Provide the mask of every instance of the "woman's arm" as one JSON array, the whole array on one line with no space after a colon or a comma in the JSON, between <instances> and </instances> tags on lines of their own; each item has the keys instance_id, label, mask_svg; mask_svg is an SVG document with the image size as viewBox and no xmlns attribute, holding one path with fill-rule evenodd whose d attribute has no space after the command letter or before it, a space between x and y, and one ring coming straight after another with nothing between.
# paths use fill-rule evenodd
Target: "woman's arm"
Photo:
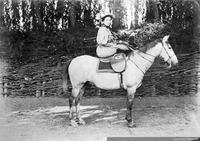
<instances>
[{"instance_id":1,"label":"woman's arm","mask_svg":"<svg viewBox=\"0 0 200 141\"><path fill-rule=\"evenodd\" d=\"M110 33L106 27L100 27L98 31L97 38L97 43L100 45L104 45L102 46L109 47L115 45L117 44L112 41L112 36L111 31Z\"/></svg>"},{"instance_id":2,"label":"woman's arm","mask_svg":"<svg viewBox=\"0 0 200 141\"><path fill-rule=\"evenodd\" d=\"M108 43L108 34L105 28L106 27L100 27L98 31L97 38L97 43L101 45L104 45Z\"/></svg>"}]
</instances>

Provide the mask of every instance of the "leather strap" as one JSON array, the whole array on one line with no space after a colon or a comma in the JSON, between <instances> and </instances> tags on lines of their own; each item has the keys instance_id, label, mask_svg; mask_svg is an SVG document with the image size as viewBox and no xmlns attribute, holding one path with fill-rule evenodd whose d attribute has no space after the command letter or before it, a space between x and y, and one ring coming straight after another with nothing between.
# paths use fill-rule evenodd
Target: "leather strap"
<instances>
[{"instance_id":1,"label":"leather strap","mask_svg":"<svg viewBox=\"0 0 200 141\"><path fill-rule=\"evenodd\" d=\"M119 73L119 78L120 88L123 88L124 90L123 77L123 73Z\"/></svg>"}]
</instances>

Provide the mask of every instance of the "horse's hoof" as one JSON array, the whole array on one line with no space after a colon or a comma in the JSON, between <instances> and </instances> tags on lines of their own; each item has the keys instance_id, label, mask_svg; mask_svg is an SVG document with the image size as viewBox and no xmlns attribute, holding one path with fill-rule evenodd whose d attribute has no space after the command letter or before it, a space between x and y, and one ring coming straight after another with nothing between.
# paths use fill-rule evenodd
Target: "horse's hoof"
<instances>
[{"instance_id":1,"label":"horse's hoof","mask_svg":"<svg viewBox=\"0 0 200 141\"><path fill-rule=\"evenodd\" d=\"M130 122L128 122L128 127L131 128L135 128L136 126L136 124L132 121Z\"/></svg>"},{"instance_id":2,"label":"horse's hoof","mask_svg":"<svg viewBox=\"0 0 200 141\"><path fill-rule=\"evenodd\" d=\"M126 115L125 120L127 120L128 123L132 121L131 117L127 117Z\"/></svg>"},{"instance_id":3,"label":"horse's hoof","mask_svg":"<svg viewBox=\"0 0 200 141\"><path fill-rule=\"evenodd\" d=\"M70 120L70 125L73 127L78 127L78 123L74 120Z\"/></svg>"},{"instance_id":4,"label":"horse's hoof","mask_svg":"<svg viewBox=\"0 0 200 141\"><path fill-rule=\"evenodd\" d=\"M83 119L79 119L78 123L81 125L85 125L86 124L84 120Z\"/></svg>"}]
</instances>

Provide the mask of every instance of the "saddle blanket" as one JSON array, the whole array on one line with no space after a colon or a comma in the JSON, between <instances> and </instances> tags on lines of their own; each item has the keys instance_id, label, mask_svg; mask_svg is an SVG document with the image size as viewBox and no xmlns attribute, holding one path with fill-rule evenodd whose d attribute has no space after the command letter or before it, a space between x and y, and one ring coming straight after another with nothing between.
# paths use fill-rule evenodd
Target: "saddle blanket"
<instances>
[{"instance_id":1,"label":"saddle blanket","mask_svg":"<svg viewBox=\"0 0 200 141\"><path fill-rule=\"evenodd\" d=\"M97 70L98 73L104 73L102 72L107 73L105 72L115 73L111 66L111 65L109 61L107 62L103 62L100 60L99 59L99 64Z\"/></svg>"}]
</instances>

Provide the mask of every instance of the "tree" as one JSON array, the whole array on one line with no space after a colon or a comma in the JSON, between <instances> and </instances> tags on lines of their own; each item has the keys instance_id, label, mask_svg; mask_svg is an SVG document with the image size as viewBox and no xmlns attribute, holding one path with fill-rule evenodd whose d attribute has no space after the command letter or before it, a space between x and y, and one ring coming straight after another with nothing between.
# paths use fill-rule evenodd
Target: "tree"
<instances>
[{"instance_id":1,"label":"tree","mask_svg":"<svg viewBox=\"0 0 200 141\"><path fill-rule=\"evenodd\" d=\"M4 9L4 2L1 0L0 1L0 28L1 32L4 31L8 30L8 27L7 29L4 23L4 19L3 15Z\"/></svg>"},{"instance_id":2,"label":"tree","mask_svg":"<svg viewBox=\"0 0 200 141\"><path fill-rule=\"evenodd\" d=\"M3 1L0 1L0 29L3 25Z\"/></svg>"},{"instance_id":3,"label":"tree","mask_svg":"<svg viewBox=\"0 0 200 141\"><path fill-rule=\"evenodd\" d=\"M139 26L140 25L144 23L146 18L147 7L146 3L147 5L147 0L123 0L124 2L124 6L126 17L124 21L128 28L129 29L133 27Z\"/></svg>"},{"instance_id":4,"label":"tree","mask_svg":"<svg viewBox=\"0 0 200 141\"><path fill-rule=\"evenodd\" d=\"M192 2L194 5L194 38L197 39L197 40L199 43L200 44L199 40L200 36L200 13L199 15L200 11L200 1L198 0L193 0Z\"/></svg>"},{"instance_id":5,"label":"tree","mask_svg":"<svg viewBox=\"0 0 200 141\"><path fill-rule=\"evenodd\" d=\"M72 28L76 26L76 11L75 7L76 9L76 4L75 0L72 0L71 3L71 5L69 11L69 16L70 20L69 18L70 22L70 27L72 27Z\"/></svg>"},{"instance_id":6,"label":"tree","mask_svg":"<svg viewBox=\"0 0 200 141\"><path fill-rule=\"evenodd\" d=\"M36 17L37 15L38 24L41 26L43 26L43 22L41 16L40 6L39 5L41 1L39 0L33 0L33 4L35 9Z\"/></svg>"},{"instance_id":7,"label":"tree","mask_svg":"<svg viewBox=\"0 0 200 141\"><path fill-rule=\"evenodd\" d=\"M135 19L135 13L134 15L135 11L135 2L137 1L133 1L130 0L126 1L127 9L127 26L129 30L135 23L135 20L132 19Z\"/></svg>"},{"instance_id":8,"label":"tree","mask_svg":"<svg viewBox=\"0 0 200 141\"><path fill-rule=\"evenodd\" d=\"M159 20L159 15L158 11L157 4L156 5L157 0L151 0L152 4L153 11L154 15L154 20L157 21Z\"/></svg>"}]
</instances>

